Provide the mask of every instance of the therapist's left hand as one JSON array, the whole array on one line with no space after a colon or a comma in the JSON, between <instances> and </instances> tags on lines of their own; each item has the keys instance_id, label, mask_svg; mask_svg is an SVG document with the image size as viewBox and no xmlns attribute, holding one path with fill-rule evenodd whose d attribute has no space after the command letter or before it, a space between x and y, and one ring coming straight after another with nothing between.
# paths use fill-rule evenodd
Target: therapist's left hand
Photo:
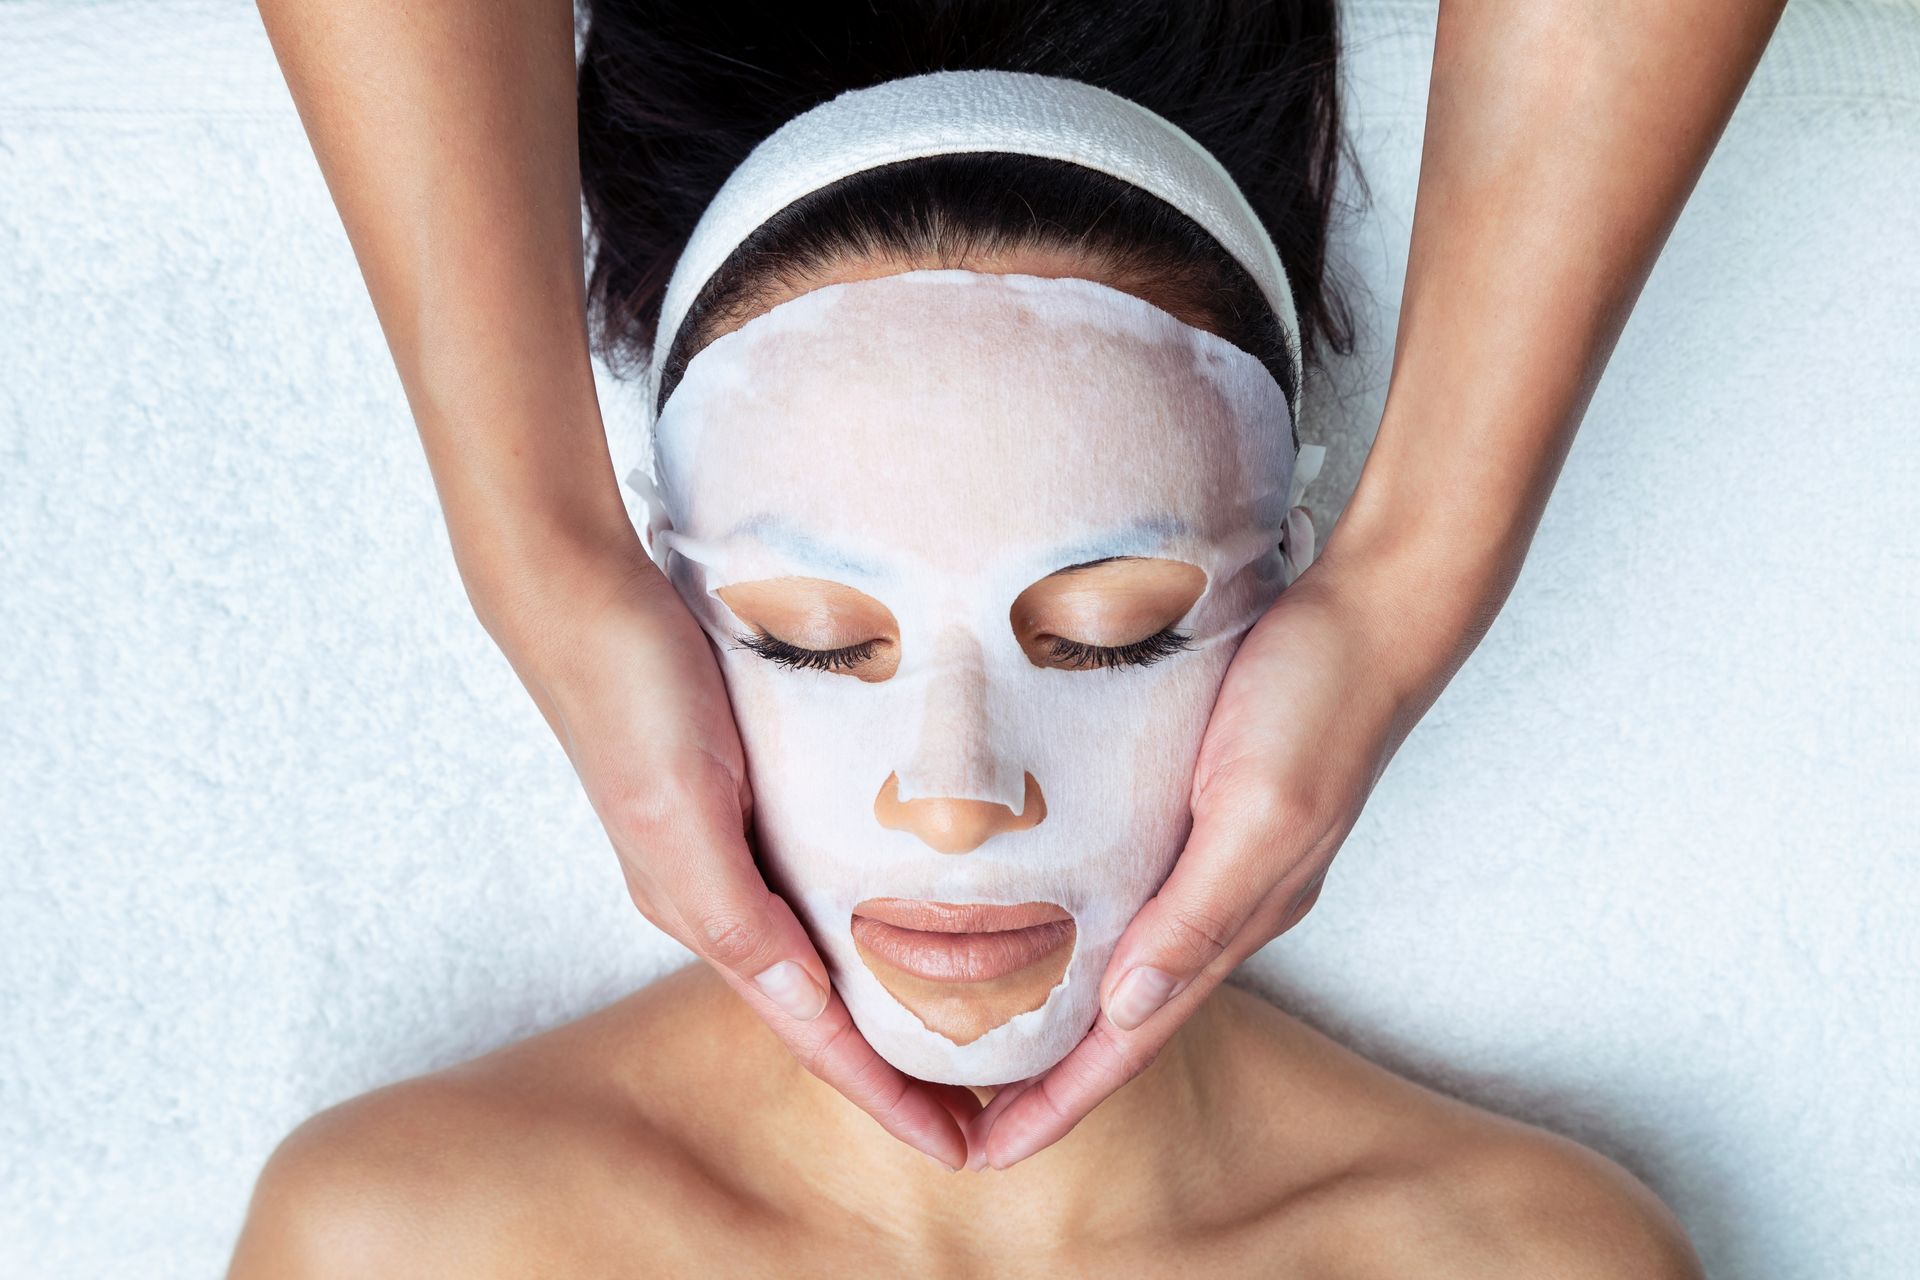
<instances>
[{"instance_id":1,"label":"therapist's left hand","mask_svg":"<svg viewBox=\"0 0 1920 1280\"><path fill-rule=\"evenodd\" d=\"M1102 981L1102 1013L1085 1039L1047 1073L1001 1090L970 1128L971 1164L1004 1168L1059 1140L1098 1104L1147 1067L1187 1019L1239 963L1300 921L1315 904L1330 864L1395 750L1490 622L1492 608L1424 612L1411 601L1431 601L1446 588L1415 570L1416 589L1369 554L1343 547L1337 533L1320 558L1289 587L1249 633L1229 666L1199 752L1192 795L1193 828L1170 877L1125 930Z\"/></svg>"}]
</instances>

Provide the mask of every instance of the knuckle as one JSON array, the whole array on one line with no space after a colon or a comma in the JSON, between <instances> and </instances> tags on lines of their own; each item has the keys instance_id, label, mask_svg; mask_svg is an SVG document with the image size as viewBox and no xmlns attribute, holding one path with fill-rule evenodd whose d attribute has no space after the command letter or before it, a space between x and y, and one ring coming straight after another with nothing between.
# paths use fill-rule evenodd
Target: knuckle
<instances>
[{"instance_id":1,"label":"knuckle","mask_svg":"<svg viewBox=\"0 0 1920 1280\"><path fill-rule=\"evenodd\" d=\"M1105 1062L1100 1074L1122 1083L1134 1079L1146 1070L1157 1056L1157 1049L1133 1037L1118 1034L1103 1024L1099 1024L1097 1031L1100 1056Z\"/></svg>"},{"instance_id":2,"label":"knuckle","mask_svg":"<svg viewBox=\"0 0 1920 1280\"><path fill-rule=\"evenodd\" d=\"M845 1036L853 1029L849 1019L841 1019L831 1032L797 1054L802 1066L815 1077L830 1082L834 1076L833 1061Z\"/></svg>"},{"instance_id":3,"label":"knuckle","mask_svg":"<svg viewBox=\"0 0 1920 1280\"><path fill-rule=\"evenodd\" d=\"M843 1079L829 1080L844 1096L884 1125L897 1120L910 1087L907 1081L876 1055L864 1054Z\"/></svg>"},{"instance_id":4,"label":"knuckle","mask_svg":"<svg viewBox=\"0 0 1920 1280\"><path fill-rule=\"evenodd\" d=\"M579 770L607 833L623 858L638 860L663 855L696 839L709 825L717 823L738 824L744 829L747 799L742 780L719 759L706 752L692 752L674 758L641 762L625 759L618 770L585 767Z\"/></svg>"},{"instance_id":5,"label":"knuckle","mask_svg":"<svg viewBox=\"0 0 1920 1280\"><path fill-rule=\"evenodd\" d=\"M703 955L715 963L731 969L750 959L760 946L763 933L757 921L745 914L733 911L719 910L699 915L693 922L694 941Z\"/></svg>"},{"instance_id":6,"label":"knuckle","mask_svg":"<svg viewBox=\"0 0 1920 1280\"><path fill-rule=\"evenodd\" d=\"M1165 917L1165 922L1180 951L1191 961L1203 964L1214 955L1225 950L1237 932L1234 922L1226 914L1195 903L1178 903L1170 905Z\"/></svg>"},{"instance_id":7,"label":"knuckle","mask_svg":"<svg viewBox=\"0 0 1920 1280\"><path fill-rule=\"evenodd\" d=\"M685 797L672 787L655 782L636 782L604 788L598 807L607 830L618 849L638 853L650 850L660 845L678 816L684 812Z\"/></svg>"},{"instance_id":8,"label":"knuckle","mask_svg":"<svg viewBox=\"0 0 1920 1280\"><path fill-rule=\"evenodd\" d=\"M1257 833L1265 841L1275 843L1288 842L1301 831L1312 826L1321 806L1320 798L1306 789L1280 781L1271 780L1248 788L1236 798L1237 816L1247 829Z\"/></svg>"}]
</instances>

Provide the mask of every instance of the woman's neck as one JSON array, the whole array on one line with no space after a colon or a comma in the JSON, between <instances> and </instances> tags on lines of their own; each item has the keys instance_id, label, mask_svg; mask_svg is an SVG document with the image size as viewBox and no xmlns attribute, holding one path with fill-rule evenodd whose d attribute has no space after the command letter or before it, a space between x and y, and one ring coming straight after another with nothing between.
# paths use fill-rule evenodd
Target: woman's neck
<instances>
[{"instance_id":1,"label":"woman's neck","mask_svg":"<svg viewBox=\"0 0 1920 1280\"><path fill-rule=\"evenodd\" d=\"M769 1196L798 1184L854 1219L933 1250L1004 1253L1016 1233L1021 1244L1043 1249L1085 1238L1113 1239L1177 1226L1228 1209L1237 1166L1254 1155L1235 1135L1232 1081L1239 1037L1228 993L1204 1004L1148 1069L1082 1121L1067 1138L1008 1170L953 1173L895 1139L782 1053L786 1082L776 1094L787 1103L770 1109L754 1140L764 1146ZM982 1222L994 1224L991 1241L979 1231Z\"/></svg>"}]
</instances>

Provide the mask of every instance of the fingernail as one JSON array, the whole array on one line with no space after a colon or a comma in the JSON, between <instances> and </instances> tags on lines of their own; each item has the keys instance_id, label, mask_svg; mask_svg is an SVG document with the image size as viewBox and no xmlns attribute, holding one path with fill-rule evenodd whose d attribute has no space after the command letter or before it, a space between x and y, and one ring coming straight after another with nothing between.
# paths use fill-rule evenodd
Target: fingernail
<instances>
[{"instance_id":1,"label":"fingernail","mask_svg":"<svg viewBox=\"0 0 1920 1280\"><path fill-rule=\"evenodd\" d=\"M987 1160L988 1167L995 1171L1003 1171L1034 1154L1041 1146L1029 1135L1023 1139L1013 1140L1003 1143L998 1155Z\"/></svg>"},{"instance_id":2,"label":"fingernail","mask_svg":"<svg viewBox=\"0 0 1920 1280\"><path fill-rule=\"evenodd\" d=\"M757 987L793 1019L809 1021L823 1013L829 997L798 963L790 960L777 963L759 974L754 980Z\"/></svg>"},{"instance_id":3,"label":"fingernail","mask_svg":"<svg viewBox=\"0 0 1920 1280\"><path fill-rule=\"evenodd\" d=\"M1116 988L1106 1007L1107 1016L1114 1025L1125 1032L1136 1029L1155 1013L1184 985L1171 975L1155 968L1142 966L1131 970Z\"/></svg>"},{"instance_id":4,"label":"fingernail","mask_svg":"<svg viewBox=\"0 0 1920 1280\"><path fill-rule=\"evenodd\" d=\"M959 1167L950 1163L945 1159L936 1155L924 1148L914 1147L915 1151L937 1165L942 1170L950 1173L959 1172Z\"/></svg>"}]
</instances>

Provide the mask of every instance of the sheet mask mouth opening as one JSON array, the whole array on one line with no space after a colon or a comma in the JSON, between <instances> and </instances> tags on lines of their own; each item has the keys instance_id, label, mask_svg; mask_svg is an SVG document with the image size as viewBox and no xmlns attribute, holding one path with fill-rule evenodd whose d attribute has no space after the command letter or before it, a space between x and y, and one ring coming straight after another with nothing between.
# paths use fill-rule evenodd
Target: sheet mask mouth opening
<instances>
[{"instance_id":1,"label":"sheet mask mouth opening","mask_svg":"<svg viewBox=\"0 0 1920 1280\"><path fill-rule=\"evenodd\" d=\"M1066 975L1078 931L1070 914L1050 902L1015 905L953 904L896 899L870 899L855 906L849 925L858 956L878 982L929 1030L958 1045L968 1044L1017 1016L1041 1007Z\"/></svg>"}]
</instances>

